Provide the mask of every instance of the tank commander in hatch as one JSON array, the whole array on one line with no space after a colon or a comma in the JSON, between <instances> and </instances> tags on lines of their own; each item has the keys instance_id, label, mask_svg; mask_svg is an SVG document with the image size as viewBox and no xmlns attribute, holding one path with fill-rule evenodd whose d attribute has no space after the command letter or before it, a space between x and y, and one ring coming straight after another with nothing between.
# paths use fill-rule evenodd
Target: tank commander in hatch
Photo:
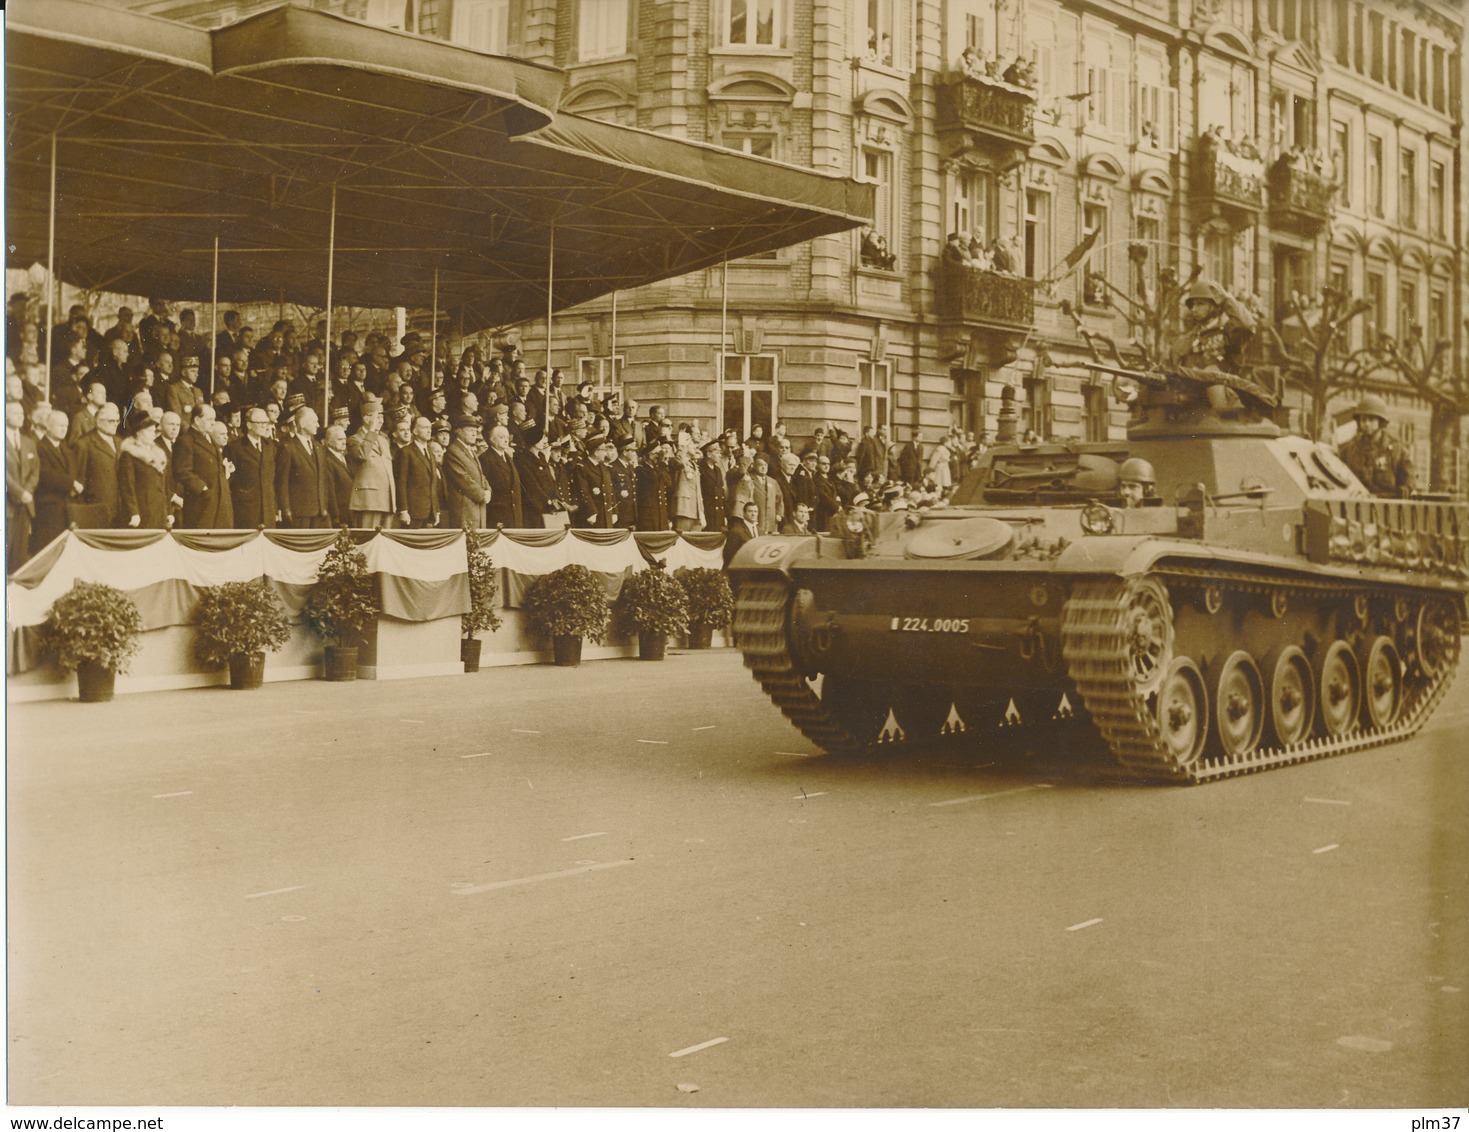
<instances>
[{"instance_id":1,"label":"tank commander in hatch","mask_svg":"<svg viewBox=\"0 0 1469 1132\"><path fill-rule=\"evenodd\" d=\"M1195 368L1214 368L1233 373L1240 371L1244 354L1256 331L1258 321L1250 310L1215 283L1200 279L1193 285L1185 301L1184 326L1170 351L1170 360L1176 365Z\"/></svg>"},{"instance_id":2,"label":"tank commander in hatch","mask_svg":"<svg viewBox=\"0 0 1469 1132\"><path fill-rule=\"evenodd\" d=\"M1146 500L1153 497L1155 489L1155 472L1150 462L1140 457L1131 457L1123 463L1119 472L1119 492L1123 509L1131 509L1143 507Z\"/></svg>"},{"instance_id":3,"label":"tank commander in hatch","mask_svg":"<svg viewBox=\"0 0 1469 1132\"><path fill-rule=\"evenodd\" d=\"M1339 455L1370 493L1378 497L1391 498L1408 498L1413 490L1413 466L1406 450L1387 434L1387 407L1382 398L1370 394L1364 396L1354 411L1357 427L1357 433L1341 446Z\"/></svg>"}]
</instances>

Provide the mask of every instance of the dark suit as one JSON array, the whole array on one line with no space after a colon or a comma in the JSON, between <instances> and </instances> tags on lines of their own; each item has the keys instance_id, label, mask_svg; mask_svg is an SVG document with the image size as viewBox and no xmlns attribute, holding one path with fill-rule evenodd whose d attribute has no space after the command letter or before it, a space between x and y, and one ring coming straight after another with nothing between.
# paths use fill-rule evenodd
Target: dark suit
<instances>
[{"instance_id":1,"label":"dark suit","mask_svg":"<svg viewBox=\"0 0 1469 1132\"><path fill-rule=\"evenodd\" d=\"M723 553L724 562L727 567L739 549L757 535L742 518L736 518L729 521Z\"/></svg>"},{"instance_id":2,"label":"dark suit","mask_svg":"<svg viewBox=\"0 0 1469 1132\"><path fill-rule=\"evenodd\" d=\"M233 509L229 496L229 483L224 470L222 453L211 438L194 428L178 437L174 447L173 478L184 499L181 522L183 529L227 529L233 523Z\"/></svg>"},{"instance_id":3,"label":"dark suit","mask_svg":"<svg viewBox=\"0 0 1469 1132\"><path fill-rule=\"evenodd\" d=\"M484 526L485 507L490 495L489 484L474 452L456 438L447 449L444 460L444 478L447 516L444 525L453 528L479 529Z\"/></svg>"},{"instance_id":4,"label":"dark suit","mask_svg":"<svg viewBox=\"0 0 1469 1132\"><path fill-rule=\"evenodd\" d=\"M648 464L637 467L637 531L665 531L671 529L669 513L669 497L671 481L666 467Z\"/></svg>"},{"instance_id":5,"label":"dark suit","mask_svg":"<svg viewBox=\"0 0 1469 1132\"><path fill-rule=\"evenodd\" d=\"M321 443L312 440L309 451L301 437L290 437L281 443L277 451L276 494L285 527L316 528L330 526L332 522L331 507L332 501L324 448Z\"/></svg>"},{"instance_id":6,"label":"dark suit","mask_svg":"<svg viewBox=\"0 0 1469 1132\"><path fill-rule=\"evenodd\" d=\"M72 498L72 487L76 478L73 453L64 445L44 439L37 443L39 462L39 481L34 493L36 509L31 541L33 549L41 550L68 527L67 503Z\"/></svg>"},{"instance_id":7,"label":"dark suit","mask_svg":"<svg viewBox=\"0 0 1469 1132\"><path fill-rule=\"evenodd\" d=\"M258 451L247 437L238 437L226 446L225 455L235 466L230 485L235 524L242 528L274 527L278 508L275 488L276 468L276 443L268 439L262 440Z\"/></svg>"},{"instance_id":8,"label":"dark suit","mask_svg":"<svg viewBox=\"0 0 1469 1132\"><path fill-rule=\"evenodd\" d=\"M511 452L500 453L491 447L481 455L480 462L490 487L491 495L487 509L486 526L501 526L514 529L524 527L522 492L519 472Z\"/></svg>"},{"instance_id":9,"label":"dark suit","mask_svg":"<svg viewBox=\"0 0 1469 1132\"><path fill-rule=\"evenodd\" d=\"M529 449L522 449L515 458L520 475L523 505L522 512L527 527L540 528L545 526L544 514L553 509L551 503L558 498L559 490L554 469L550 463Z\"/></svg>"},{"instance_id":10,"label":"dark suit","mask_svg":"<svg viewBox=\"0 0 1469 1132\"><path fill-rule=\"evenodd\" d=\"M620 460L612 463L611 468L618 513L617 526L630 530L637 529L637 476L639 469Z\"/></svg>"},{"instance_id":11,"label":"dark suit","mask_svg":"<svg viewBox=\"0 0 1469 1132\"><path fill-rule=\"evenodd\" d=\"M416 442L410 444L396 451L394 458L397 501L400 509L408 511L410 527L427 527L433 525L444 504L442 474L431 453L420 449Z\"/></svg>"},{"instance_id":12,"label":"dark suit","mask_svg":"<svg viewBox=\"0 0 1469 1132\"><path fill-rule=\"evenodd\" d=\"M716 462L706 458L699 465L700 485L706 518L705 531L724 531L727 526L727 496L725 470Z\"/></svg>"},{"instance_id":13,"label":"dark suit","mask_svg":"<svg viewBox=\"0 0 1469 1132\"><path fill-rule=\"evenodd\" d=\"M597 529L610 529L614 524L617 512L615 488L610 469L599 460L586 459L575 466L574 479L578 493L578 505L574 524Z\"/></svg>"},{"instance_id":14,"label":"dark suit","mask_svg":"<svg viewBox=\"0 0 1469 1132\"><path fill-rule=\"evenodd\" d=\"M79 502L90 506L79 521L79 525L101 528L112 526L115 522L119 505L117 476L118 442L115 436L109 437L94 428L75 448L75 468L77 481L84 485Z\"/></svg>"},{"instance_id":15,"label":"dark suit","mask_svg":"<svg viewBox=\"0 0 1469 1132\"><path fill-rule=\"evenodd\" d=\"M333 525L348 522L353 482L353 476L345 457L323 446L329 489L329 512Z\"/></svg>"},{"instance_id":16,"label":"dark suit","mask_svg":"<svg viewBox=\"0 0 1469 1132\"><path fill-rule=\"evenodd\" d=\"M40 479L40 459L35 440L21 431L17 433L14 443L7 428L6 437L7 540L7 571L13 573L29 558L32 523L36 510L34 496ZM23 496L29 492L32 498L23 503Z\"/></svg>"}]
</instances>

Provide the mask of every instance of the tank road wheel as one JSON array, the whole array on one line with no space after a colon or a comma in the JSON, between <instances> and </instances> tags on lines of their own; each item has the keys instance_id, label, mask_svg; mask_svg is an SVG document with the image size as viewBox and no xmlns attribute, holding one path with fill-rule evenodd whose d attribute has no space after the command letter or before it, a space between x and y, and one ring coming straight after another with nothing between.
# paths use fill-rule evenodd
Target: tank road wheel
<instances>
[{"instance_id":1,"label":"tank road wheel","mask_svg":"<svg viewBox=\"0 0 1469 1132\"><path fill-rule=\"evenodd\" d=\"M911 686L903 686L891 690L893 716L907 739L915 742L933 739L940 734L948 718L953 702L950 690Z\"/></svg>"},{"instance_id":2,"label":"tank road wheel","mask_svg":"<svg viewBox=\"0 0 1469 1132\"><path fill-rule=\"evenodd\" d=\"M1220 669L1214 699L1215 717L1214 738L1224 756L1231 759L1249 754L1259 746L1265 719L1263 683L1259 668L1249 653L1238 649L1226 659Z\"/></svg>"},{"instance_id":3,"label":"tank road wheel","mask_svg":"<svg viewBox=\"0 0 1469 1132\"><path fill-rule=\"evenodd\" d=\"M1388 727L1395 721L1402 701L1402 665L1396 648L1389 637L1379 636L1372 640L1363 659L1362 668L1363 692L1363 724L1367 727L1377 729Z\"/></svg>"},{"instance_id":4,"label":"tank road wheel","mask_svg":"<svg viewBox=\"0 0 1469 1132\"><path fill-rule=\"evenodd\" d=\"M1203 750L1208 733L1208 697L1202 674L1194 661L1186 657L1172 659L1162 680L1157 699L1157 721L1164 750L1176 769L1185 769L1197 762Z\"/></svg>"},{"instance_id":5,"label":"tank road wheel","mask_svg":"<svg viewBox=\"0 0 1469 1132\"><path fill-rule=\"evenodd\" d=\"M869 746L876 741L886 722L888 713L888 696L881 685L828 675L824 679L821 698L822 705L849 734L859 747Z\"/></svg>"},{"instance_id":6,"label":"tank road wheel","mask_svg":"<svg viewBox=\"0 0 1469 1132\"><path fill-rule=\"evenodd\" d=\"M1274 650L1264 668L1271 673L1269 705L1266 717L1274 746L1289 747L1307 738L1315 715L1315 687L1308 659L1298 646L1291 645Z\"/></svg>"},{"instance_id":7,"label":"tank road wheel","mask_svg":"<svg viewBox=\"0 0 1469 1132\"><path fill-rule=\"evenodd\" d=\"M1124 641L1133 684L1139 695L1147 696L1159 688L1169 671L1173 641L1173 616L1167 592L1160 582L1148 578L1139 580L1131 587L1124 622Z\"/></svg>"},{"instance_id":8,"label":"tank road wheel","mask_svg":"<svg viewBox=\"0 0 1469 1132\"><path fill-rule=\"evenodd\" d=\"M1458 604L1454 601L1428 600L1420 607L1415 624L1416 660L1426 677L1435 678L1452 669L1458 660L1462 628Z\"/></svg>"},{"instance_id":9,"label":"tank road wheel","mask_svg":"<svg viewBox=\"0 0 1469 1132\"><path fill-rule=\"evenodd\" d=\"M1357 723L1360 705L1360 677L1356 659L1350 647L1344 641L1338 640L1330 645L1322 658L1318 681L1318 699L1322 728L1328 736L1339 737L1348 733Z\"/></svg>"}]
</instances>

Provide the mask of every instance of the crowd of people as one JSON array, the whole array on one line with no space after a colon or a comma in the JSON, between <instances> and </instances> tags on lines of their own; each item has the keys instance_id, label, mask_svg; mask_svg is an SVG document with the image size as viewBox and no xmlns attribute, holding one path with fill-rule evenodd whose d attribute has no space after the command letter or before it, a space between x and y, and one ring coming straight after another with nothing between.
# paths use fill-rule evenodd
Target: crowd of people
<instances>
[{"instance_id":1,"label":"crowd of people","mask_svg":"<svg viewBox=\"0 0 1469 1132\"><path fill-rule=\"evenodd\" d=\"M142 320L123 306L114 326L99 334L81 306L50 331L50 361L41 360L47 338L22 295L12 298L7 315L7 569L11 573L68 527L154 529L511 527L553 527L724 532L732 536L826 530L844 508L895 509L929 504L944 497L983 448L973 435L955 430L922 453L915 443L892 444L884 429L819 427L798 446L782 422L709 436L696 421L677 423L657 404L644 414L638 401L585 384L570 389L557 369L530 370L516 348L451 352L447 340L348 331L329 342L324 321L305 342L285 319L261 337L232 310L214 340L199 332L195 313L154 298Z\"/></svg>"}]
</instances>

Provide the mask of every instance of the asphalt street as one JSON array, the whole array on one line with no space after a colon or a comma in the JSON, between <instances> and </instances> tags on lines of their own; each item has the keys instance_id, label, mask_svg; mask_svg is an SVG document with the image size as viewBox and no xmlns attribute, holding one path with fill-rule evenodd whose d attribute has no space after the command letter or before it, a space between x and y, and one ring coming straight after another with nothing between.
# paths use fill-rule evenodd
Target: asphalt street
<instances>
[{"instance_id":1,"label":"asphalt street","mask_svg":"<svg viewBox=\"0 0 1469 1132\"><path fill-rule=\"evenodd\" d=\"M972 748L893 749L855 764L821 757L768 703L731 651L588 664L488 670L474 676L346 685L311 682L127 696L107 705L19 704L8 712L9 1100L14 1105L836 1106L1389 1108L1463 1106L1469 1095L1469 690L1463 677L1411 742L1198 788L1145 785L1110 770L1098 751L1048 737L1016 764Z\"/></svg>"}]
</instances>

